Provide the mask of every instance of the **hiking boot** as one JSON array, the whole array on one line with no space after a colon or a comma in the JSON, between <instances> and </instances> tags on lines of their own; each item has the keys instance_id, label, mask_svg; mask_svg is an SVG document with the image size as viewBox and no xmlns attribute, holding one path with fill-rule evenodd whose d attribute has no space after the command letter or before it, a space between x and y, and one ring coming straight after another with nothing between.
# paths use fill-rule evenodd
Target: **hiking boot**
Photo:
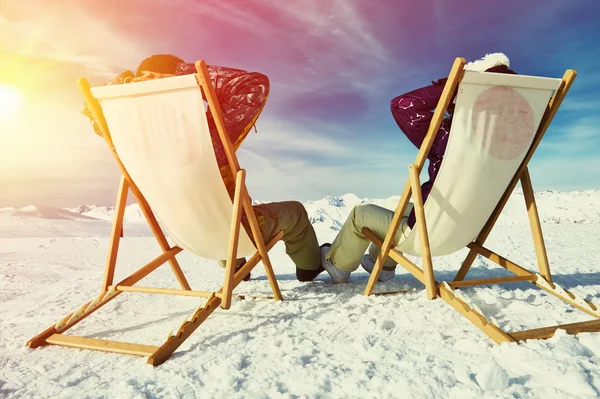
<instances>
[{"instance_id":1,"label":"hiking boot","mask_svg":"<svg viewBox=\"0 0 600 399\"><path fill-rule=\"evenodd\" d=\"M361 265L365 271L366 271L371 275L374 268L376 260L369 254L363 256L361 261ZM378 281L383 282L388 281L394 278L395 274L396 267L386 267L384 266L378 278Z\"/></svg>"},{"instance_id":2,"label":"hiking boot","mask_svg":"<svg viewBox=\"0 0 600 399\"><path fill-rule=\"evenodd\" d=\"M346 283L348 282L351 273L349 272L343 271L339 269L335 266L331 260L326 259L326 255L329 250L329 246L321 246L321 265L330 276L335 284Z\"/></svg>"},{"instance_id":3,"label":"hiking boot","mask_svg":"<svg viewBox=\"0 0 600 399\"><path fill-rule=\"evenodd\" d=\"M235 273L237 273L239 269L240 269L245 265L246 261L245 258L241 264L236 266L235 269ZM243 281L249 281L251 277L251 273L248 273L243 279Z\"/></svg>"},{"instance_id":4,"label":"hiking boot","mask_svg":"<svg viewBox=\"0 0 600 399\"><path fill-rule=\"evenodd\" d=\"M298 281L303 282L309 282L314 280L319 274L325 270L320 263L317 268L318 269L312 270L306 270L296 267L296 274ZM325 243L320 246L320 250L321 252L325 246L325 249L329 248L331 244L329 243Z\"/></svg>"}]
</instances>

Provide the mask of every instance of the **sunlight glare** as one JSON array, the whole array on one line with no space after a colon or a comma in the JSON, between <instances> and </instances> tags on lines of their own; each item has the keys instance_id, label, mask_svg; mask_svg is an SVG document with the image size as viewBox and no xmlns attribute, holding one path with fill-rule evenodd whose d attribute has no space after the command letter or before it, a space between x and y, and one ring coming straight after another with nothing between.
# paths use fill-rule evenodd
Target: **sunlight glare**
<instances>
[{"instance_id":1,"label":"sunlight glare","mask_svg":"<svg viewBox=\"0 0 600 399\"><path fill-rule=\"evenodd\" d=\"M16 121L19 112L22 107L24 99L20 90L14 86L6 84L0 83L0 124L10 124Z\"/></svg>"}]
</instances>

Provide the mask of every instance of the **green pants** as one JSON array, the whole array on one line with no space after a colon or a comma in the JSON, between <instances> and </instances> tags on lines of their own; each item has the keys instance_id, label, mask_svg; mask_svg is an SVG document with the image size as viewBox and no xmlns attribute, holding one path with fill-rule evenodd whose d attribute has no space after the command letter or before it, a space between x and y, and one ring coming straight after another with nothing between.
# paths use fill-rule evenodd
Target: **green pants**
<instances>
[{"instance_id":1,"label":"green pants","mask_svg":"<svg viewBox=\"0 0 600 399\"><path fill-rule=\"evenodd\" d=\"M394 212L385 208L371 204L356 206L350 214L339 233L333 242L326 256L339 269L343 271L351 272L357 269L366 250L369 248L369 252L375 259L379 254L380 248L375 245L361 232L365 226L383 241L393 218ZM409 203L406 209L400 226L394 238L393 247L399 244L400 239L405 238L408 232L407 220L413 208L413 204ZM384 267L395 267L398 263L389 257L387 257L384 263Z\"/></svg>"},{"instance_id":2,"label":"green pants","mask_svg":"<svg viewBox=\"0 0 600 399\"><path fill-rule=\"evenodd\" d=\"M316 270L321 264L321 256L318 241L314 230L304 207L300 202L292 201L284 201L257 205L253 207L264 217L264 226L262 232L263 238L266 242L282 230L283 234L282 240L285 245L287 254L295 264L297 268L305 270ZM221 267L226 267L226 261L222 260L218 262ZM236 265L243 263L245 259L241 258L236 260Z\"/></svg>"}]
</instances>

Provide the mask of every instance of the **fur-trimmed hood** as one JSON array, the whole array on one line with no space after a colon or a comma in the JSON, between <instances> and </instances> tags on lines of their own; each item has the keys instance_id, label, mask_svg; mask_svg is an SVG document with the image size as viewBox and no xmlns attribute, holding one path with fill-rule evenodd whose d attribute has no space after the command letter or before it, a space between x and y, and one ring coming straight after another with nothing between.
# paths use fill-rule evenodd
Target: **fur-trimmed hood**
<instances>
[{"instance_id":1,"label":"fur-trimmed hood","mask_svg":"<svg viewBox=\"0 0 600 399\"><path fill-rule=\"evenodd\" d=\"M478 71L482 72L493 67L501 65L506 65L506 67L510 67L510 60L505 54L501 53L494 53L490 54L486 54L483 58L472 62L467 63L463 69L473 71Z\"/></svg>"}]
</instances>

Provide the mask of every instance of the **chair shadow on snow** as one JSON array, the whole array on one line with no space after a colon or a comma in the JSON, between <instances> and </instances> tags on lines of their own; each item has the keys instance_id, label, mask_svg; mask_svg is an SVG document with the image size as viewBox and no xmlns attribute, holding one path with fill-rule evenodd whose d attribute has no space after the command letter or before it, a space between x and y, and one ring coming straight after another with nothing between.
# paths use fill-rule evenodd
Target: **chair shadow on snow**
<instances>
[{"instance_id":1,"label":"chair shadow on snow","mask_svg":"<svg viewBox=\"0 0 600 399\"><path fill-rule=\"evenodd\" d=\"M157 324L157 323L166 322L179 319L180 318L191 313L192 312L188 310L179 312L171 313L159 319L152 320L142 323L135 324L128 327L120 328L116 329L114 328L93 333L94 338L108 338L112 336L116 333L124 333L138 330L145 327L151 327Z\"/></svg>"},{"instance_id":2,"label":"chair shadow on snow","mask_svg":"<svg viewBox=\"0 0 600 399\"><path fill-rule=\"evenodd\" d=\"M244 323L239 323L241 328L234 328L224 333L223 329L211 330L205 330L206 336L193 343L190 347L173 354L171 358L180 358L196 352L202 347L220 345L244 334L248 334L290 319L302 318L307 316L304 310L290 312L289 308L261 314L249 313L232 309L226 313L222 313L211 322L219 322L220 317L246 318L250 320L261 320L256 324L247 327ZM323 273L312 282L299 284L283 290L284 302L291 303L322 299L334 296L334 299L342 296L347 298L362 295L365 283L369 278L369 274L360 270L353 273L348 284L333 285L327 274ZM404 290L411 295L425 293L425 287L407 272L396 274L395 278L387 282L379 283L379 292L390 292ZM555 274L552 279L566 289L575 287L600 285L600 271L591 273L576 273L565 275ZM171 313L159 319L150 321L124 328L105 330L93 333L97 337L110 337L116 334L134 331L164 322L170 322L190 314L190 310ZM507 271L500 269L491 269L484 267L473 267L468 276L473 279L489 277L503 277L509 275ZM542 295L546 294L529 283L523 282L505 284L501 286L503 291L531 291L534 296L536 291ZM453 270L435 272L438 281L451 281L456 272ZM278 281L297 282L295 273L278 274ZM338 301L320 301L319 307L325 311L332 306L340 306ZM480 305L484 311L492 313L501 318L494 306L488 306L482 303ZM267 276L256 276L251 281L263 283L267 281ZM464 288L465 294L469 294L470 288ZM267 303L269 299L259 299L260 302ZM243 294L243 290L239 290L239 294ZM592 297L599 298L599 294Z\"/></svg>"},{"instance_id":3,"label":"chair shadow on snow","mask_svg":"<svg viewBox=\"0 0 600 399\"><path fill-rule=\"evenodd\" d=\"M260 319L263 321L249 327L235 328L224 334L222 329L216 330L205 330L205 332L214 331L214 333L208 334L190 345L188 349L181 350L172 355L173 359L187 355L196 351L203 346L213 346L221 344L231 344L231 340L241 335L258 331L262 328L272 328L272 326L284 320L302 317L302 311L291 313L283 312L275 312L270 314L256 315L250 315L242 312L238 313L234 311L227 311L229 312L220 314L228 318L234 318L245 317L250 321Z\"/></svg>"},{"instance_id":4,"label":"chair shadow on snow","mask_svg":"<svg viewBox=\"0 0 600 399\"><path fill-rule=\"evenodd\" d=\"M315 279L313 283L304 283L299 286L284 290L284 300L302 300L307 298L301 296L297 298L285 298L285 291L292 292L296 294L308 293L325 292L329 292L333 289L338 294L346 293L351 295L363 293L364 286L370 275L359 268L356 272L352 273L348 284L333 285L328 275L324 272ZM386 282L378 282L379 292L385 292L403 290L408 290L412 293L424 291L425 287L408 272L401 272L402 268L398 267L395 278ZM589 273L553 274L553 281L566 289L574 289L578 287L593 286L600 286L600 272L591 272ZM497 278L511 276L510 272L500 268L472 267L469 272L468 279ZM529 290L545 295L543 291L528 282L516 282L499 285L494 285L504 291ZM453 281L456 270L434 271L437 281ZM276 275L279 281L297 281L294 273ZM252 279L256 281L267 281L266 276L259 276ZM589 297L593 299L600 298L600 292ZM468 292L472 289L466 286L463 291ZM320 283L317 289L314 283Z\"/></svg>"}]
</instances>

